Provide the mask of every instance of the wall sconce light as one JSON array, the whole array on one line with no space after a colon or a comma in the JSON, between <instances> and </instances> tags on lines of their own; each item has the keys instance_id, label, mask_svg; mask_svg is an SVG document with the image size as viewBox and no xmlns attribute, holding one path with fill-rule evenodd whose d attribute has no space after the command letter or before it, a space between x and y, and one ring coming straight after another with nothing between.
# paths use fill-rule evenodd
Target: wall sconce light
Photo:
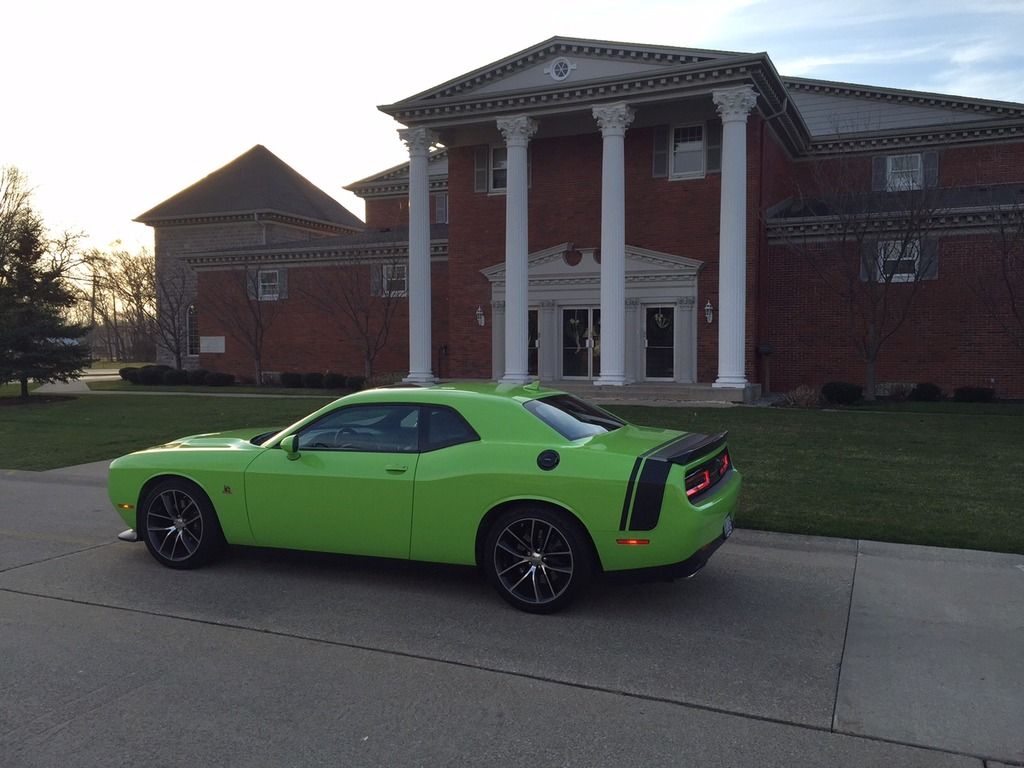
<instances>
[{"instance_id":1,"label":"wall sconce light","mask_svg":"<svg viewBox=\"0 0 1024 768\"><path fill-rule=\"evenodd\" d=\"M714 313L714 309L709 299L704 307L704 311L706 322L710 325L713 321Z\"/></svg>"},{"instance_id":2,"label":"wall sconce light","mask_svg":"<svg viewBox=\"0 0 1024 768\"><path fill-rule=\"evenodd\" d=\"M485 316L481 306L478 305L476 309L475 316L476 322L478 326L483 327L485 324Z\"/></svg>"}]
</instances>

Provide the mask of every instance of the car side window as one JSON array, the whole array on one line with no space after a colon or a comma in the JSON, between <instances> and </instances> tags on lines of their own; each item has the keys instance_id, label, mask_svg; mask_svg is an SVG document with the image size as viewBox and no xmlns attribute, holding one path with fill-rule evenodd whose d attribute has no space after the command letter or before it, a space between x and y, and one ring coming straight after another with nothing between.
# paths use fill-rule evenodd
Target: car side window
<instances>
[{"instance_id":1,"label":"car side window","mask_svg":"<svg viewBox=\"0 0 1024 768\"><path fill-rule=\"evenodd\" d=\"M401 453L417 453L419 441L419 405L386 404L382 405L357 405L339 408L304 427L298 432L298 449L303 450L313 450Z\"/></svg>"},{"instance_id":2,"label":"car side window","mask_svg":"<svg viewBox=\"0 0 1024 768\"><path fill-rule=\"evenodd\" d=\"M423 450L430 451L458 444L480 440L479 436L460 414L452 408L440 406L424 406L422 415L425 431L425 436Z\"/></svg>"}]
</instances>

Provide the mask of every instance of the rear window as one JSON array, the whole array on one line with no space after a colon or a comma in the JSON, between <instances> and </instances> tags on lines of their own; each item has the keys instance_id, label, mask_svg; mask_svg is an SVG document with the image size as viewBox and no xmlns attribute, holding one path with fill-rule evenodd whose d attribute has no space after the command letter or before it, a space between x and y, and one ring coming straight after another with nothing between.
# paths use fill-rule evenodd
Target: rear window
<instances>
[{"instance_id":1,"label":"rear window","mask_svg":"<svg viewBox=\"0 0 1024 768\"><path fill-rule=\"evenodd\" d=\"M527 410L567 439L574 440L611 431L623 426L624 422L608 412L587 403L571 395L560 394L532 400L524 404Z\"/></svg>"}]
</instances>

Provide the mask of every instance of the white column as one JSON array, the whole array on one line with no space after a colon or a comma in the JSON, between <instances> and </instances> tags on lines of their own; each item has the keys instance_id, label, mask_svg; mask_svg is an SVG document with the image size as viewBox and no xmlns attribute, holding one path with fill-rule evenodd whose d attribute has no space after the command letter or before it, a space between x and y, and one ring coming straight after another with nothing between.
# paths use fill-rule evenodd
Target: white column
<instances>
[{"instance_id":1,"label":"white column","mask_svg":"<svg viewBox=\"0 0 1024 768\"><path fill-rule=\"evenodd\" d=\"M601 373L595 384L622 386L625 382L625 191L624 168L624 133L636 114L625 103L592 107L592 112L601 130L603 138L602 182L601 257L600 295L601 299Z\"/></svg>"},{"instance_id":2,"label":"white column","mask_svg":"<svg viewBox=\"0 0 1024 768\"><path fill-rule=\"evenodd\" d=\"M491 306L492 356L492 379L500 379L503 373L505 348L505 301L492 300Z\"/></svg>"},{"instance_id":3,"label":"white column","mask_svg":"<svg viewBox=\"0 0 1024 768\"><path fill-rule=\"evenodd\" d=\"M432 369L430 255L430 204L427 167L429 149L437 140L436 134L425 128L399 129L400 138L407 144L410 158L409 179L409 245L408 249L409 347L410 371L404 382L428 384L436 381Z\"/></svg>"},{"instance_id":4,"label":"white column","mask_svg":"<svg viewBox=\"0 0 1024 768\"><path fill-rule=\"evenodd\" d=\"M746 123L749 112L756 104L757 95L751 85L713 91L713 99L723 120L721 192L718 318L719 326L719 356L718 377L712 386L727 388L744 387L747 383L745 372L746 249L746 179L747 173L746 150Z\"/></svg>"},{"instance_id":5,"label":"white column","mask_svg":"<svg viewBox=\"0 0 1024 768\"><path fill-rule=\"evenodd\" d=\"M497 125L505 140L507 149L506 220L505 368L501 381L511 383L524 383L529 380L527 348L528 328L528 195L527 144L537 129L537 122L525 115L497 119Z\"/></svg>"}]
</instances>

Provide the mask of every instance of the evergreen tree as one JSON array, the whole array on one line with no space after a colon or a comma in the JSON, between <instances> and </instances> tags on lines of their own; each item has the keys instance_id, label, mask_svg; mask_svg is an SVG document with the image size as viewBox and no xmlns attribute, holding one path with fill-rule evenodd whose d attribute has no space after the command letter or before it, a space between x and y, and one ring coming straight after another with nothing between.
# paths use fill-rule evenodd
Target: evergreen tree
<instances>
[{"instance_id":1,"label":"evergreen tree","mask_svg":"<svg viewBox=\"0 0 1024 768\"><path fill-rule=\"evenodd\" d=\"M74 237L66 236L58 241L49 241L42 220L33 210L24 177L14 168L0 169L0 383L20 381L22 398L28 397L28 383L30 379L43 382L64 381L77 377L90 358L88 347L77 341L87 333L87 328L68 321L68 313L77 298L68 281Z\"/></svg>"}]
</instances>

